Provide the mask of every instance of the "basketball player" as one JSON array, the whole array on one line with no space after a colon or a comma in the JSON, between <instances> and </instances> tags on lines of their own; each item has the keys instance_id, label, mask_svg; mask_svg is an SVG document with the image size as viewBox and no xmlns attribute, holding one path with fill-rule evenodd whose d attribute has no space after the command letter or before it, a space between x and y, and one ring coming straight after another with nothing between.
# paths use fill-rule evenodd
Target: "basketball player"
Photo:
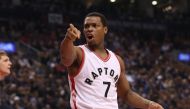
<instances>
[{"instance_id":1,"label":"basketball player","mask_svg":"<svg viewBox=\"0 0 190 109\"><path fill-rule=\"evenodd\" d=\"M144 98L140 96L136 93L131 90L129 86L128 80L126 79L124 62L121 57L115 54L111 51L105 48L104 43L104 38L108 31L107 25L106 21L105 16L100 13L93 12L88 14L85 18L84 23L84 27L83 31L87 42L87 44L76 46L74 46L73 42L80 37L81 32L72 24L68 28L64 39L61 44L60 48L61 56L61 61L67 68L69 75L69 81L71 92L71 97L70 101L72 109L118 109L118 103L117 98L119 96L130 105L137 108L148 109L163 109L163 107L157 103Z\"/></svg>"},{"instance_id":2,"label":"basketball player","mask_svg":"<svg viewBox=\"0 0 190 109\"><path fill-rule=\"evenodd\" d=\"M6 52L2 51L0 51L0 82L1 83L2 80L4 80L4 78L10 74L10 69L12 65L12 64ZM0 84L0 102L0 109L13 109L12 106L7 103L8 99L8 98L7 94L3 90L2 84Z\"/></svg>"},{"instance_id":3,"label":"basketball player","mask_svg":"<svg viewBox=\"0 0 190 109\"><path fill-rule=\"evenodd\" d=\"M12 64L6 52L2 51L0 51L0 81L4 79L4 78L10 74L10 69Z\"/></svg>"}]
</instances>

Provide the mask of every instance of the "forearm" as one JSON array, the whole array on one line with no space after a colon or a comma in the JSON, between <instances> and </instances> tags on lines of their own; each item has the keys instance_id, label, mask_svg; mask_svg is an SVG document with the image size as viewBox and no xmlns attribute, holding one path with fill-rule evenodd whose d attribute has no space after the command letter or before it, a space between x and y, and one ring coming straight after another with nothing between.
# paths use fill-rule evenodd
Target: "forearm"
<instances>
[{"instance_id":1,"label":"forearm","mask_svg":"<svg viewBox=\"0 0 190 109\"><path fill-rule=\"evenodd\" d=\"M66 37L61 43L60 50L61 58L61 62L66 66L70 66L73 62L75 58L76 53L74 45L72 40Z\"/></svg>"},{"instance_id":2,"label":"forearm","mask_svg":"<svg viewBox=\"0 0 190 109\"><path fill-rule=\"evenodd\" d=\"M136 93L131 90L127 92L125 98L125 99L129 105L133 106L134 107L144 109L148 109L148 108L150 101L151 100L148 100L142 97Z\"/></svg>"}]
</instances>

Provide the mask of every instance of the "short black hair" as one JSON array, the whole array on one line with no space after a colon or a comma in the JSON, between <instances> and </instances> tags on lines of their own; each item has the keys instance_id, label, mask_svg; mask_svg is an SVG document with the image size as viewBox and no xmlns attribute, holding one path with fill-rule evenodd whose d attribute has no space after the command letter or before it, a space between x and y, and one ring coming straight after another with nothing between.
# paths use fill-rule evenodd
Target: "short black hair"
<instances>
[{"instance_id":1,"label":"short black hair","mask_svg":"<svg viewBox=\"0 0 190 109\"><path fill-rule=\"evenodd\" d=\"M94 16L100 17L101 21L104 27L105 25L107 28L107 22L106 17L102 14L98 12L91 12L87 14L85 18L87 17Z\"/></svg>"}]
</instances>

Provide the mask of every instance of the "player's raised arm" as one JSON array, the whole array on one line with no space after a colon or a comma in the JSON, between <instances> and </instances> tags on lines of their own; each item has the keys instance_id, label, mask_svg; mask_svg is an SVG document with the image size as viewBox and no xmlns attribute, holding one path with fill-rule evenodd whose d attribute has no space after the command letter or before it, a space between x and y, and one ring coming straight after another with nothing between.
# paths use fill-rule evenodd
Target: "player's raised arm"
<instances>
[{"instance_id":1,"label":"player's raised arm","mask_svg":"<svg viewBox=\"0 0 190 109\"><path fill-rule=\"evenodd\" d=\"M68 66L72 65L72 64L77 58L77 52L80 50L78 50L79 48L74 46L73 42L77 39L81 38L80 37L81 32L72 24L70 24L68 29L67 30L65 37L61 43L60 47L61 61L62 64L68 67Z\"/></svg>"}]
</instances>

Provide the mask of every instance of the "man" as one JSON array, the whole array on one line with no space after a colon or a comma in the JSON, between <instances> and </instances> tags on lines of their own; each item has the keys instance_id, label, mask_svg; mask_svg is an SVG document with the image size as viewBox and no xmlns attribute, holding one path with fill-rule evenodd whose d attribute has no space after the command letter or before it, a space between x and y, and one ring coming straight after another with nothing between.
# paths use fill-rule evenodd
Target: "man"
<instances>
[{"instance_id":1,"label":"man","mask_svg":"<svg viewBox=\"0 0 190 109\"><path fill-rule=\"evenodd\" d=\"M111 50L105 49L104 42L105 35L107 34L108 30L106 21L105 16L97 12L93 12L88 14L85 18L84 23L84 27L83 31L86 39L87 44L82 45L78 46L74 46L73 42L80 37L81 32L71 23L70 26L67 30L65 37L61 44L60 48L61 56L61 61L64 66L66 66L69 74L69 81L71 92L71 97L70 101L72 109L118 109L118 105L117 96L118 95L125 101L130 105L137 108L148 109L163 109L163 107L157 103L146 99L140 96L136 93L131 90L129 86L128 80L126 79L124 62L120 56L115 55Z\"/></svg>"},{"instance_id":2,"label":"man","mask_svg":"<svg viewBox=\"0 0 190 109\"><path fill-rule=\"evenodd\" d=\"M7 76L10 74L10 69L12 64L6 52L2 51L0 51L0 80L2 80Z\"/></svg>"},{"instance_id":3,"label":"man","mask_svg":"<svg viewBox=\"0 0 190 109\"><path fill-rule=\"evenodd\" d=\"M0 51L0 82L3 81L4 78L10 74L10 71L12 64L6 52L2 51ZM0 109L14 109L9 105L8 100L8 96L5 92L4 90L3 92L3 87L0 83Z\"/></svg>"}]
</instances>

